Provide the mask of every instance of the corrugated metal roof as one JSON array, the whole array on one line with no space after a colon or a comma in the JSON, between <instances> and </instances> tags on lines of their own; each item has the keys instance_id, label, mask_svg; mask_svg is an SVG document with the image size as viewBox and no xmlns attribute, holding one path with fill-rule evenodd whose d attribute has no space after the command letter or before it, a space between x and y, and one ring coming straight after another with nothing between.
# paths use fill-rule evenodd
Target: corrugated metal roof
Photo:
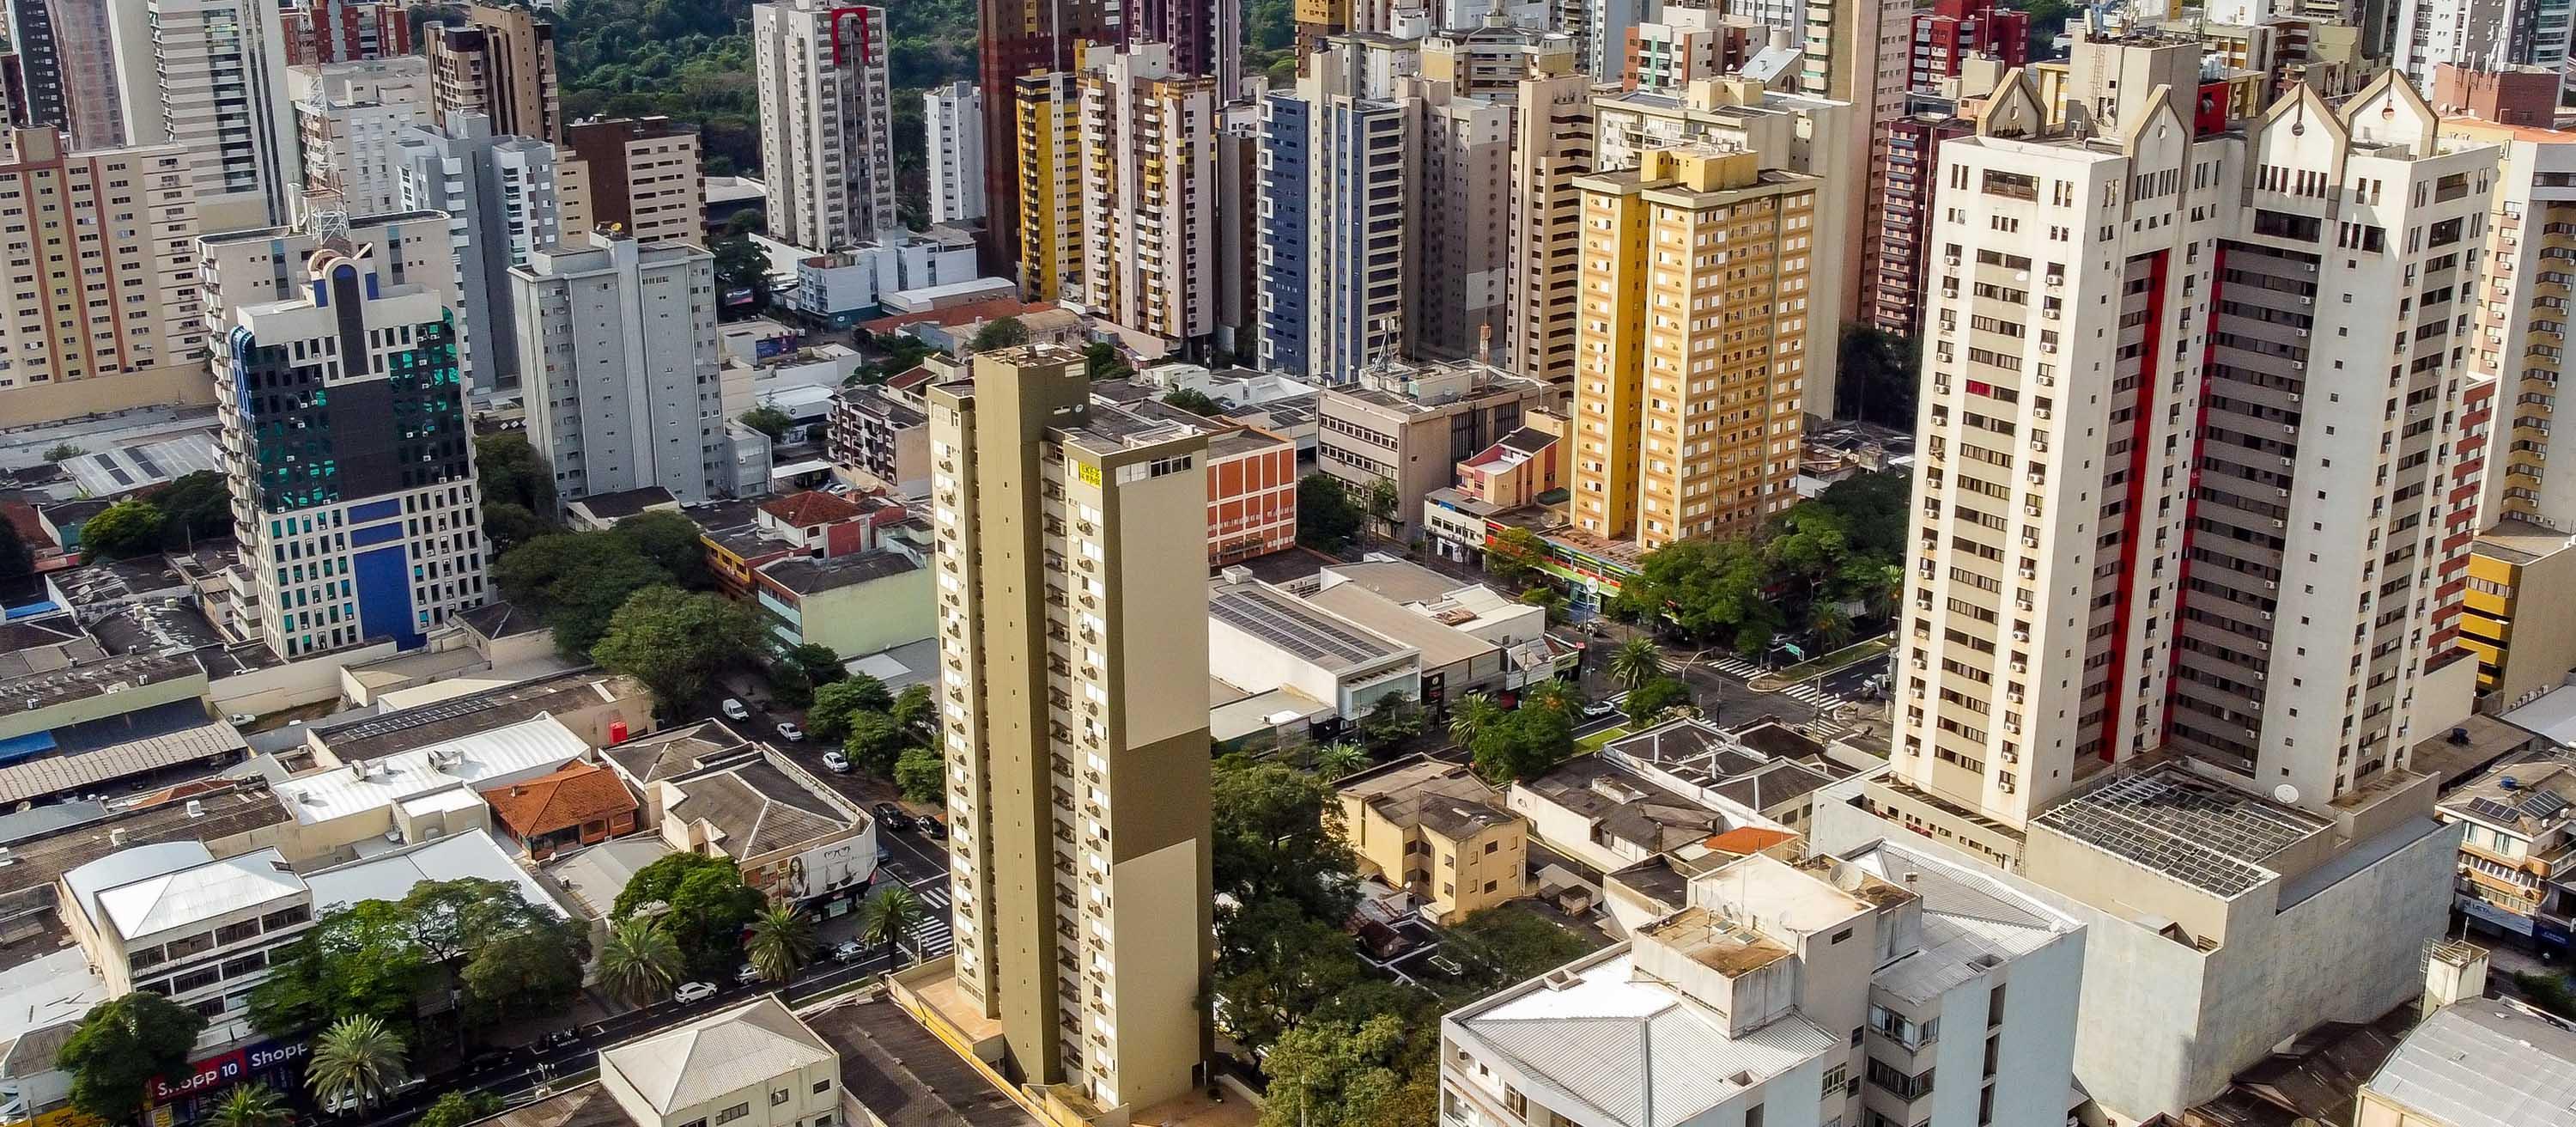
<instances>
[{"instance_id":1,"label":"corrugated metal roof","mask_svg":"<svg viewBox=\"0 0 2576 1127\"><path fill-rule=\"evenodd\" d=\"M2576 1030L2565 1023L2499 1000L2480 998L2445 1007L2419 1023L2364 1089L2402 1105L2425 1119L2458 1127L2569 1127L2576 1124Z\"/></svg>"}]
</instances>

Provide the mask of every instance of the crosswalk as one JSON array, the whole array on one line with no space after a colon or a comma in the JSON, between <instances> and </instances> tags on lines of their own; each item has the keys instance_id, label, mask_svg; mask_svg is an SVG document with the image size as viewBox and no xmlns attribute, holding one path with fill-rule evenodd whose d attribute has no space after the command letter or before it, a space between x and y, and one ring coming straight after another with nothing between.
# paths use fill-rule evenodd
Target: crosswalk
<instances>
[{"instance_id":1,"label":"crosswalk","mask_svg":"<svg viewBox=\"0 0 2576 1127\"><path fill-rule=\"evenodd\" d=\"M1766 671L1761 666L1737 656L1718 656L1707 660L1707 664L1725 674L1740 680L1747 680Z\"/></svg>"},{"instance_id":2,"label":"crosswalk","mask_svg":"<svg viewBox=\"0 0 2576 1127\"><path fill-rule=\"evenodd\" d=\"M949 891L943 887L917 889L917 894L925 909L924 919L914 927L908 945L923 959L936 958L953 948L952 917Z\"/></svg>"},{"instance_id":3,"label":"crosswalk","mask_svg":"<svg viewBox=\"0 0 2576 1127\"><path fill-rule=\"evenodd\" d=\"M1821 713L1830 711L1848 702L1846 697L1822 689L1814 682L1803 682L1778 691L1780 695L1808 704Z\"/></svg>"}]
</instances>

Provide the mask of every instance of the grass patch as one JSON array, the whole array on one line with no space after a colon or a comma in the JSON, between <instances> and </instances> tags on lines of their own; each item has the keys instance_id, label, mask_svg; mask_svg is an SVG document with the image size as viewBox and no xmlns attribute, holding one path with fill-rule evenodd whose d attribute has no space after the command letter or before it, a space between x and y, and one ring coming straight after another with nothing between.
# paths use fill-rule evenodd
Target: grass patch
<instances>
[{"instance_id":1,"label":"grass patch","mask_svg":"<svg viewBox=\"0 0 2576 1127\"><path fill-rule=\"evenodd\" d=\"M1608 743L1628 735L1630 731L1626 725L1618 724L1579 738L1575 742L1576 754L1595 752Z\"/></svg>"},{"instance_id":2,"label":"grass patch","mask_svg":"<svg viewBox=\"0 0 2576 1127\"><path fill-rule=\"evenodd\" d=\"M1754 679L1781 686L1792 685L1842 669L1890 652L1894 644L1892 638L1879 638L1845 647L1832 653L1797 664Z\"/></svg>"}]
</instances>

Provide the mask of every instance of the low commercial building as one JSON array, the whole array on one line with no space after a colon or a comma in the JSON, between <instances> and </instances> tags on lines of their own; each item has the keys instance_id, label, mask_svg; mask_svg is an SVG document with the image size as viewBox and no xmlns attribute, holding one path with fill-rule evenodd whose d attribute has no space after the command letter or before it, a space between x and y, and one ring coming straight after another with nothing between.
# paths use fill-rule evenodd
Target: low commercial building
<instances>
[{"instance_id":1,"label":"low commercial building","mask_svg":"<svg viewBox=\"0 0 2576 1127\"><path fill-rule=\"evenodd\" d=\"M778 901L795 903L828 916L843 915L858 904L876 870L877 828L872 818L781 754L764 749L674 775L651 784L649 798L662 839L676 850L727 857L735 860L747 884Z\"/></svg>"},{"instance_id":2,"label":"low commercial building","mask_svg":"<svg viewBox=\"0 0 2576 1127\"><path fill-rule=\"evenodd\" d=\"M318 767L273 783L277 798L293 816L298 831L286 849L288 860L300 864L341 862L360 858L390 842L419 843L448 835L492 828L492 811L482 794L550 775L586 759L593 745L550 716L540 716L381 757Z\"/></svg>"},{"instance_id":3,"label":"low commercial building","mask_svg":"<svg viewBox=\"0 0 2576 1127\"><path fill-rule=\"evenodd\" d=\"M1208 586L1209 676L1225 684L1257 694L1284 687L1327 706L1343 720L1359 720L1389 693L1411 701L1421 697L1422 655L1418 650L1323 609L1291 593L1253 578L1245 568L1229 568Z\"/></svg>"},{"instance_id":4,"label":"low commercial building","mask_svg":"<svg viewBox=\"0 0 2576 1127\"><path fill-rule=\"evenodd\" d=\"M1722 1127L1740 1124L1915 1124L1936 1127L2066 1123L2072 1100L2072 1048L2087 936L2081 922L1979 871L1878 842L1847 857L1792 863L1756 853L1692 879L1685 907L1638 930L1636 937L1454 1011L1442 1020L1441 1097L1444 1120L1467 1127L1540 1125Z\"/></svg>"},{"instance_id":5,"label":"low commercial building","mask_svg":"<svg viewBox=\"0 0 2576 1127\"><path fill-rule=\"evenodd\" d=\"M771 635L782 648L808 644L822 645L841 655L871 654L933 637L936 619L932 573L920 557L905 550L881 549L830 558L793 555L763 565L756 574L757 603L767 614Z\"/></svg>"},{"instance_id":6,"label":"low commercial building","mask_svg":"<svg viewBox=\"0 0 2576 1127\"><path fill-rule=\"evenodd\" d=\"M2576 666L2576 600L2563 595L2576 586L2576 537L2518 517L2505 518L2480 535L2472 544L2457 640L2478 659L2477 692L2511 708L2559 686Z\"/></svg>"},{"instance_id":7,"label":"low commercial building","mask_svg":"<svg viewBox=\"0 0 2576 1127\"><path fill-rule=\"evenodd\" d=\"M1418 532L1425 496L1451 485L1457 464L1519 429L1529 411L1560 412L1564 396L1556 385L1509 374L1485 364L1459 362L1437 365L1385 364L1362 371L1354 385L1324 388L1320 398L1318 466L1345 484L1384 532L1408 541Z\"/></svg>"},{"instance_id":8,"label":"low commercial building","mask_svg":"<svg viewBox=\"0 0 2576 1127\"><path fill-rule=\"evenodd\" d=\"M861 486L886 489L905 498L928 497L931 471L927 418L918 402L884 386L862 386L837 392L830 420L827 442L831 460Z\"/></svg>"},{"instance_id":9,"label":"low commercial building","mask_svg":"<svg viewBox=\"0 0 2576 1127\"><path fill-rule=\"evenodd\" d=\"M1526 822L1499 802L1499 796L1466 766L1415 755L1338 781L1341 837L1358 858L1360 870L1423 901L1422 913L1444 924L1526 894Z\"/></svg>"},{"instance_id":10,"label":"low commercial building","mask_svg":"<svg viewBox=\"0 0 2576 1127\"><path fill-rule=\"evenodd\" d=\"M1597 756L1577 756L1536 777L1512 783L1507 800L1509 809L1530 820L1533 834L1547 847L1602 874L1615 871L1666 853L1681 850L1740 827L1780 828L1744 811L1707 804L1628 772Z\"/></svg>"},{"instance_id":11,"label":"low commercial building","mask_svg":"<svg viewBox=\"0 0 2576 1127\"><path fill-rule=\"evenodd\" d=\"M2567 883L2576 854L2576 757L2554 750L2506 762L2447 793L2435 810L2443 822L2461 825L2455 907L2472 925L2525 940L2544 955L2567 953L2576 942L2570 919L2576 919L2576 892Z\"/></svg>"},{"instance_id":12,"label":"low commercial building","mask_svg":"<svg viewBox=\"0 0 2576 1127\"><path fill-rule=\"evenodd\" d=\"M839 1054L772 994L679 1027L600 1051L598 1084L635 1127L679 1127L712 1121L751 1127L829 1127L843 1120Z\"/></svg>"},{"instance_id":13,"label":"low commercial building","mask_svg":"<svg viewBox=\"0 0 2576 1127\"><path fill-rule=\"evenodd\" d=\"M2434 1009L2412 1030L2358 1092L2354 1127L2537 1127L2576 1121L2576 1024L2512 999L2472 997Z\"/></svg>"},{"instance_id":14,"label":"low commercial building","mask_svg":"<svg viewBox=\"0 0 2576 1127\"><path fill-rule=\"evenodd\" d=\"M485 802L491 807L492 817L532 860L542 860L558 852L594 844L632 832L637 826L638 801L611 771L594 763L576 762L547 774L481 791Z\"/></svg>"}]
</instances>

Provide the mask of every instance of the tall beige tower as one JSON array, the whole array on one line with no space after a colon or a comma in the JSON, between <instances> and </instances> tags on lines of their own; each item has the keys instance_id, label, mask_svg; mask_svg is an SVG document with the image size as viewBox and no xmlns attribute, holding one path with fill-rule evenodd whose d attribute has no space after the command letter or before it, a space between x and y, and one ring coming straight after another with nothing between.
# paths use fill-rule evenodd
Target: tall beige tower
<instances>
[{"instance_id":1,"label":"tall beige tower","mask_svg":"<svg viewBox=\"0 0 2576 1127\"><path fill-rule=\"evenodd\" d=\"M1196 429L1093 416L1080 352L1036 345L977 355L971 377L929 389L948 802L952 827L956 1000L966 1017L1000 1024L1005 1074L1089 1121L1118 1120L1189 1090L1211 1043L1202 997L1213 952L1207 709L1193 690L1207 679L1204 528L1170 514L1204 508L1206 440Z\"/></svg>"},{"instance_id":2,"label":"tall beige tower","mask_svg":"<svg viewBox=\"0 0 2576 1127\"><path fill-rule=\"evenodd\" d=\"M212 393L201 364L204 333L191 242L198 230L190 150L171 144L72 153L54 129L19 129L0 134L0 191L25 213L0 233L10 300L0 303L0 425L20 426L151 404L208 401Z\"/></svg>"},{"instance_id":3,"label":"tall beige tower","mask_svg":"<svg viewBox=\"0 0 2576 1127\"><path fill-rule=\"evenodd\" d=\"M1205 337L1214 331L1216 234L1214 225L1215 143L1218 96L1214 81L1179 70L1169 44L1139 44L1125 52L1097 46L1086 51L1080 80L1079 137L1084 183L1080 194L1084 244L1082 304L1092 313L1124 328L1179 342Z\"/></svg>"}]
</instances>

